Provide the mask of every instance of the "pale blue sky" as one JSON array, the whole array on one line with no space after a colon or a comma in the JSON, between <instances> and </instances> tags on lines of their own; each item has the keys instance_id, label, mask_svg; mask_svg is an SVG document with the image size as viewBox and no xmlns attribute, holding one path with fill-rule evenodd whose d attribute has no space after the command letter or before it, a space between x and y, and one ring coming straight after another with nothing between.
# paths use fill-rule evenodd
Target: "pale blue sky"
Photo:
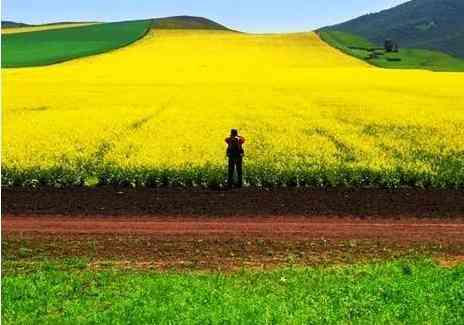
<instances>
[{"instance_id":1,"label":"pale blue sky","mask_svg":"<svg viewBox=\"0 0 464 325\"><path fill-rule=\"evenodd\" d=\"M272 0L167 0L163 1L149 0L76 0L72 1L60 0L2 0L2 19L31 23L40 23L62 21L80 21L85 20L112 21L180 15L193 15L206 17L233 28L248 32L299 31L312 30L316 28L341 22L364 14L381 10L406 2L405 0L288 0L284 1Z\"/></svg>"}]
</instances>

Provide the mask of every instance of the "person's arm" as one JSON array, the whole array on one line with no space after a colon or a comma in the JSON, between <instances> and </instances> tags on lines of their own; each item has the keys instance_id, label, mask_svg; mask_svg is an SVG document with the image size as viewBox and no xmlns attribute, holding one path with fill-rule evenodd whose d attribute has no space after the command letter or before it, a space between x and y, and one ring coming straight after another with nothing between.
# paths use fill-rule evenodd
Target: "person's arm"
<instances>
[{"instance_id":1,"label":"person's arm","mask_svg":"<svg viewBox=\"0 0 464 325\"><path fill-rule=\"evenodd\" d=\"M244 144L245 142L245 138L244 137L240 137L240 144Z\"/></svg>"},{"instance_id":2,"label":"person's arm","mask_svg":"<svg viewBox=\"0 0 464 325\"><path fill-rule=\"evenodd\" d=\"M230 142L230 138L225 138L225 141L228 145Z\"/></svg>"}]
</instances>

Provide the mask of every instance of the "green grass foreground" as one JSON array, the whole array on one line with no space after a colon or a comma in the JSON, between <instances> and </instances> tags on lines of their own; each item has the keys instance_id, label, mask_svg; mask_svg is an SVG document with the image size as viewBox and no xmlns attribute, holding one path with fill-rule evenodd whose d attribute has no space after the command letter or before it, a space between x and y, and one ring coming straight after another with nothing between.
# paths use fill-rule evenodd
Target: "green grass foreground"
<instances>
[{"instance_id":1,"label":"green grass foreground","mask_svg":"<svg viewBox=\"0 0 464 325\"><path fill-rule=\"evenodd\" d=\"M306 268L292 268L270 271L245 271L227 274L217 273L161 273L150 271L130 271L110 268L98 271L89 270L84 262L43 263L23 271L9 272L2 278L2 324L36 324L40 323L57 324L319 324L342 323L383 324L464 324L464 264L450 269L442 268L429 260L403 260L377 264L332 267Z\"/></svg>"},{"instance_id":2,"label":"green grass foreground","mask_svg":"<svg viewBox=\"0 0 464 325\"><path fill-rule=\"evenodd\" d=\"M8 34L2 35L2 67L6 68L40 66L53 64L77 58L106 52L110 50L125 46L139 39L144 36L150 27L152 20L134 21L110 23L85 26L42 31Z\"/></svg>"},{"instance_id":3,"label":"green grass foreground","mask_svg":"<svg viewBox=\"0 0 464 325\"><path fill-rule=\"evenodd\" d=\"M344 32L333 30L323 30L318 32L323 41L347 54L365 61L375 66L385 68L408 69L423 69L435 71L451 71L460 72L464 71L464 60L452 56L442 52L423 49L400 48L399 53L386 53L382 50L378 46L359 36ZM367 58L373 53L380 54L375 58Z\"/></svg>"}]
</instances>

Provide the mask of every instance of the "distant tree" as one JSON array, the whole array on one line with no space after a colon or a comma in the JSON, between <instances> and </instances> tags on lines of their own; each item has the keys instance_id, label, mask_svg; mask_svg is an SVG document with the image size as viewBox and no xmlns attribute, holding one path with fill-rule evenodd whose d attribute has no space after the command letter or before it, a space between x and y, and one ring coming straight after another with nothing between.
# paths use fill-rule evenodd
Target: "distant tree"
<instances>
[{"instance_id":1,"label":"distant tree","mask_svg":"<svg viewBox=\"0 0 464 325\"><path fill-rule=\"evenodd\" d=\"M390 39L386 39L388 40L385 40L384 44L384 48L386 52L393 52L395 43Z\"/></svg>"},{"instance_id":2,"label":"distant tree","mask_svg":"<svg viewBox=\"0 0 464 325\"><path fill-rule=\"evenodd\" d=\"M387 52L398 52L399 50L399 46L397 42L390 39L386 39L384 43L384 50Z\"/></svg>"}]
</instances>

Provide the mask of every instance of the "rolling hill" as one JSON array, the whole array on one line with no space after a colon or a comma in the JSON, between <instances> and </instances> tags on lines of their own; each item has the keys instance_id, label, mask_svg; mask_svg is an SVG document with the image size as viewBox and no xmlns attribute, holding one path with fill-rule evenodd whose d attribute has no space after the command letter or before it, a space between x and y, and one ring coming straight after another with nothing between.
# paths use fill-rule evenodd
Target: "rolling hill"
<instances>
[{"instance_id":1,"label":"rolling hill","mask_svg":"<svg viewBox=\"0 0 464 325\"><path fill-rule=\"evenodd\" d=\"M150 27L150 20L122 22L88 25L71 28L50 29L50 30L8 34L2 34L2 67L8 68L38 66L53 64L85 56L97 54L125 46L139 39L145 35Z\"/></svg>"},{"instance_id":2,"label":"rolling hill","mask_svg":"<svg viewBox=\"0 0 464 325\"><path fill-rule=\"evenodd\" d=\"M194 29L217 30L231 30L225 26L207 18L201 17L183 15L181 16L175 16L156 18L151 19L153 28L162 29ZM70 25L84 24L97 23L95 22L69 22L67 21L50 23L40 24L38 25L22 23L13 21L2 21L1 24L2 28L36 27L43 26L63 25L72 24Z\"/></svg>"},{"instance_id":3,"label":"rolling hill","mask_svg":"<svg viewBox=\"0 0 464 325\"><path fill-rule=\"evenodd\" d=\"M225 184L223 139L231 127L236 126L247 139L246 184L259 187L290 186L332 187L345 186L397 187L402 186L461 188L464 183L464 144L462 137L464 114L462 107L464 74L452 73L435 74L428 71L376 69L329 46L313 33L277 34L251 34L212 30L165 30L151 29L146 38L123 49L91 58L43 68L3 69L3 105L4 149L2 159L2 182L7 185L30 186L91 186L100 185L157 187L162 186L209 186L217 188Z\"/></svg>"},{"instance_id":4,"label":"rolling hill","mask_svg":"<svg viewBox=\"0 0 464 325\"><path fill-rule=\"evenodd\" d=\"M188 16L173 16L175 17L155 18L146 20L109 23L73 23L67 22L38 25L29 25L3 21L2 24L10 26L2 31L2 68L22 67L46 65L61 62L80 57L102 53L112 49L124 46L144 36L150 28L162 30L211 30L232 31L226 27L207 18Z\"/></svg>"},{"instance_id":5,"label":"rolling hill","mask_svg":"<svg viewBox=\"0 0 464 325\"><path fill-rule=\"evenodd\" d=\"M48 23L40 24L28 24L19 22L11 21L2 21L0 26L4 29L21 28L29 27L27 28L37 28L51 26L59 26L74 25L72 26L80 25L84 25L95 24L99 22L91 21L79 21L75 22L71 21L64 21Z\"/></svg>"},{"instance_id":6,"label":"rolling hill","mask_svg":"<svg viewBox=\"0 0 464 325\"><path fill-rule=\"evenodd\" d=\"M422 49L437 50L455 56L464 58L464 1L460 0L412 0L396 7L372 14L365 15L349 21L323 29L326 30L334 30L352 34L363 37L376 45L382 45L385 39L389 38L398 42L400 47Z\"/></svg>"},{"instance_id":7,"label":"rolling hill","mask_svg":"<svg viewBox=\"0 0 464 325\"><path fill-rule=\"evenodd\" d=\"M228 30L230 29L216 22L206 18L201 17L187 16L171 16L173 17L156 18L152 19L152 27L158 29L193 29L216 30Z\"/></svg>"},{"instance_id":8,"label":"rolling hill","mask_svg":"<svg viewBox=\"0 0 464 325\"><path fill-rule=\"evenodd\" d=\"M23 33L39 31L43 31L56 29L60 29L77 27L81 27L89 25L98 24L97 22L79 22L75 23L67 22L61 23L54 23L38 25L26 25L18 27L1 28L1 34L8 34Z\"/></svg>"},{"instance_id":9,"label":"rolling hill","mask_svg":"<svg viewBox=\"0 0 464 325\"><path fill-rule=\"evenodd\" d=\"M333 30L324 29L317 32L322 40L345 53L365 61L374 66L393 69L421 69L437 71L464 72L464 59L459 58L440 51L424 49L402 48L397 52L387 53L384 49L362 37L354 34Z\"/></svg>"},{"instance_id":10,"label":"rolling hill","mask_svg":"<svg viewBox=\"0 0 464 325\"><path fill-rule=\"evenodd\" d=\"M11 21L2 21L1 23L1 27L4 28L14 28L23 27L32 26L24 23L23 23Z\"/></svg>"}]
</instances>

